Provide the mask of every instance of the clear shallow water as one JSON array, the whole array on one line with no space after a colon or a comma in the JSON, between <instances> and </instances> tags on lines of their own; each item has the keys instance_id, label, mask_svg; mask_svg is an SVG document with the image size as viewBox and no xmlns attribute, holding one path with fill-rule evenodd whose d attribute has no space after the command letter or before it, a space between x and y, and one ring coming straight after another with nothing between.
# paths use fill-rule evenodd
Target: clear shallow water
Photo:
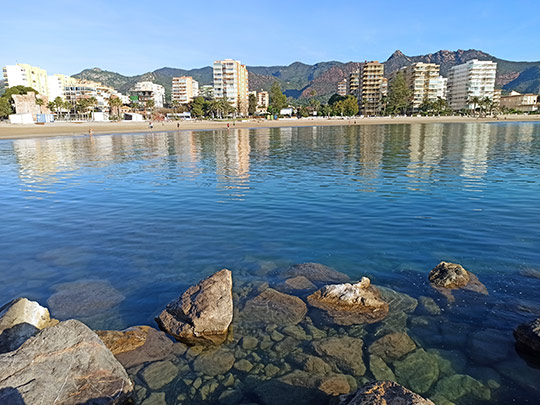
<instances>
[{"instance_id":1,"label":"clear shallow water","mask_svg":"<svg viewBox=\"0 0 540 405\"><path fill-rule=\"evenodd\" d=\"M493 347L489 333L497 333L510 346L515 325L540 315L540 279L524 275L527 270L540 268L540 124L529 123L504 123L496 124L449 124L299 128L161 133L7 141L0 141L0 207L2 230L0 238L0 296L3 302L22 295L44 304L65 283L91 279L108 281L125 299L108 309L72 314L95 328L122 328L137 324L154 324L153 317L188 286L224 267L232 269L235 281L272 281L270 270L307 261L323 263L357 279L367 275L373 282L416 297L433 296L444 310L435 332L422 337L422 327L409 320L410 333L427 347L450 350L467 358L467 375L487 366L499 373L501 388L493 391L493 401L504 403L509 400L534 403L539 399L540 375L511 349L503 356L497 356L500 346ZM489 290L490 296L458 295L456 305L448 306L426 283L428 271L442 260L455 261L476 274ZM480 348L493 356L481 359L475 353Z\"/></svg>"}]
</instances>

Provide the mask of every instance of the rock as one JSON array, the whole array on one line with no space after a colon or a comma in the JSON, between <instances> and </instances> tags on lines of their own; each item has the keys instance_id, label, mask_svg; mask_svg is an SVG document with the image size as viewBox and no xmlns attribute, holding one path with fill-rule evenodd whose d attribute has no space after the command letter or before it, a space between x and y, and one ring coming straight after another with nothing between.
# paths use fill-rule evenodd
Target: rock
<instances>
[{"instance_id":1,"label":"rock","mask_svg":"<svg viewBox=\"0 0 540 405\"><path fill-rule=\"evenodd\" d=\"M282 275L288 278L302 276L315 283L344 283L350 280L349 276L343 273L341 273L327 266L317 263L305 263L294 265L287 269Z\"/></svg>"},{"instance_id":2,"label":"rock","mask_svg":"<svg viewBox=\"0 0 540 405\"><path fill-rule=\"evenodd\" d=\"M433 268L428 276L431 286L443 294L451 303L455 300L451 290L460 289L465 289L487 295L488 293L486 288L478 279L475 275L468 271L458 264L443 261Z\"/></svg>"},{"instance_id":3,"label":"rock","mask_svg":"<svg viewBox=\"0 0 540 405\"><path fill-rule=\"evenodd\" d=\"M303 320L307 312L306 304L299 298L279 292L271 288L268 288L260 294L252 299L246 302L245 306L241 314L242 318L245 322L274 323L282 325L295 325Z\"/></svg>"},{"instance_id":4,"label":"rock","mask_svg":"<svg viewBox=\"0 0 540 405\"><path fill-rule=\"evenodd\" d=\"M243 359L236 361L236 363L234 364L234 368L239 371L243 372L247 372L246 373L251 371L253 367L253 364L249 361L245 359Z\"/></svg>"},{"instance_id":5,"label":"rock","mask_svg":"<svg viewBox=\"0 0 540 405\"><path fill-rule=\"evenodd\" d=\"M135 347L134 350L118 352L115 356L122 365L126 368L131 368L148 362L152 362L162 360L172 356L174 344L165 334L165 333L149 327L134 327L139 328L136 335L140 338L134 338L132 342L123 346L118 343L122 340L117 340L116 343L110 343L120 351L119 347L126 349L130 347ZM135 346L144 332L146 335L143 345Z\"/></svg>"},{"instance_id":6,"label":"rock","mask_svg":"<svg viewBox=\"0 0 540 405\"><path fill-rule=\"evenodd\" d=\"M299 341L291 337L286 337L285 339L275 344L274 349L274 351L278 353L282 356L284 356L292 351L296 349L296 348L299 344Z\"/></svg>"},{"instance_id":7,"label":"rock","mask_svg":"<svg viewBox=\"0 0 540 405\"><path fill-rule=\"evenodd\" d=\"M528 268L530 269L525 269L520 271L519 274L525 277L536 279L540 279L540 270L536 269L532 269Z\"/></svg>"},{"instance_id":8,"label":"rock","mask_svg":"<svg viewBox=\"0 0 540 405\"><path fill-rule=\"evenodd\" d=\"M306 388L314 388L319 390L326 394L333 396L350 392L350 388L347 377L342 374L332 374L324 376L320 375L297 370L284 376L279 378L279 381L292 386Z\"/></svg>"},{"instance_id":9,"label":"rock","mask_svg":"<svg viewBox=\"0 0 540 405\"><path fill-rule=\"evenodd\" d=\"M219 344L225 341L233 316L232 281L232 275L229 270L223 269L188 289L182 296L168 304L166 308L156 319L160 328L180 341L190 344L212 343Z\"/></svg>"},{"instance_id":10,"label":"rock","mask_svg":"<svg viewBox=\"0 0 540 405\"><path fill-rule=\"evenodd\" d=\"M212 381L202 386L199 391L199 394L202 401L206 401L211 394L219 387L218 383L214 381Z\"/></svg>"},{"instance_id":11,"label":"rock","mask_svg":"<svg viewBox=\"0 0 540 405\"><path fill-rule=\"evenodd\" d=\"M23 298L17 298L0 307L0 353L12 351L21 346L29 337L33 336L43 328L56 324L58 321L50 319L49 313L48 309L41 306L36 302Z\"/></svg>"},{"instance_id":12,"label":"rock","mask_svg":"<svg viewBox=\"0 0 540 405\"><path fill-rule=\"evenodd\" d=\"M436 356L428 353L421 349L419 349L414 352L409 354L402 360L398 360L394 362L394 370L397 378L400 383L408 387L415 392L422 393L427 392L439 376L438 362Z\"/></svg>"},{"instance_id":13,"label":"rock","mask_svg":"<svg viewBox=\"0 0 540 405\"><path fill-rule=\"evenodd\" d=\"M346 376L342 374L335 374L333 375L325 376L318 385L317 388L323 392L329 395L334 396L344 394L348 394L351 390L348 380Z\"/></svg>"},{"instance_id":14,"label":"rock","mask_svg":"<svg viewBox=\"0 0 540 405\"><path fill-rule=\"evenodd\" d=\"M148 326L135 326L122 331L105 330L95 331L96 333L111 352L115 355L134 350L144 344L148 335L148 331L152 328Z\"/></svg>"},{"instance_id":15,"label":"rock","mask_svg":"<svg viewBox=\"0 0 540 405\"><path fill-rule=\"evenodd\" d=\"M270 336L273 341L278 342L284 339L286 337L275 329Z\"/></svg>"},{"instance_id":16,"label":"rock","mask_svg":"<svg viewBox=\"0 0 540 405\"><path fill-rule=\"evenodd\" d=\"M175 379L178 375L178 368L170 361L158 361L150 364L141 371L140 375L143 380L150 389L156 390L161 388L168 384Z\"/></svg>"},{"instance_id":17,"label":"rock","mask_svg":"<svg viewBox=\"0 0 540 405\"><path fill-rule=\"evenodd\" d=\"M235 357L230 351L223 349L214 349L202 353L193 361L193 369L197 372L210 376L214 376L226 374L233 366L235 362Z\"/></svg>"},{"instance_id":18,"label":"rock","mask_svg":"<svg viewBox=\"0 0 540 405\"><path fill-rule=\"evenodd\" d=\"M125 370L94 332L81 322L74 320L69 320L44 329L29 339L15 351L0 355L0 403L12 403L15 393L20 400L27 404L45 404L60 403L64 404L101 403L107 397L107 403L121 404L132 394L133 385Z\"/></svg>"},{"instance_id":19,"label":"rock","mask_svg":"<svg viewBox=\"0 0 540 405\"><path fill-rule=\"evenodd\" d=\"M270 378L272 378L276 376L279 373L280 369L276 366L272 364L267 364L264 369L265 375Z\"/></svg>"},{"instance_id":20,"label":"rock","mask_svg":"<svg viewBox=\"0 0 540 405\"><path fill-rule=\"evenodd\" d=\"M167 404L166 399L166 394L163 392L153 392L155 393L151 393L149 397L142 402L141 405L165 405Z\"/></svg>"},{"instance_id":21,"label":"rock","mask_svg":"<svg viewBox=\"0 0 540 405\"><path fill-rule=\"evenodd\" d=\"M254 337L246 336L242 338L242 348L245 350L252 350L256 348L258 344L258 339Z\"/></svg>"},{"instance_id":22,"label":"rock","mask_svg":"<svg viewBox=\"0 0 540 405\"><path fill-rule=\"evenodd\" d=\"M311 342L316 353L324 359L336 372L360 376L364 375L366 368L363 361L363 340L344 336L342 337L331 337Z\"/></svg>"},{"instance_id":23,"label":"rock","mask_svg":"<svg viewBox=\"0 0 540 405\"><path fill-rule=\"evenodd\" d=\"M219 404L229 405L238 404L242 400L243 396L243 395L242 391L233 389L227 389L221 393L218 399Z\"/></svg>"},{"instance_id":24,"label":"rock","mask_svg":"<svg viewBox=\"0 0 540 405\"><path fill-rule=\"evenodd\" d=\"M456 374L444 378L438 381L435 388L435 393L442 396L450 401L455 401L465 396L470 395L474 396L477 399L487 401L491 399L491 393L489 388L485 387L482 383L467 375Z\"/></svg>"},{"instance_id":25,"label":"rock","mask_svg":"<svg viewBox=\"0 0 540 405\"><path fill-rule=\"evenodd\" d=\"M405 333L392 333L384 336L370 345L369 352L379 357L386 362L392 362L401 358L408 353L416 349L416 345L412 339Z\"/></svg>"},{"instance_id":26,"label":"rock","mask_svg":"<svg viewBox=\"0 0 540 405\"><path fill-rule=\"evenodd\" d=\"M463 373L467 368L467 359L464 354L460 351L456 350L434 349L428 349L427 352L434 355L436 358L438 363L439 371L440 376L444 376L453 375L457 373Z\"/></svg>"},{"instance_id":27,"label":"rock","mask_svg":"<svg viewBox=\"0 0 540 405\"><path fill-rule=\"evenodd\" d=\"M536 356L540 356L540 317L528 323L524 323L518 326L514 332L514 336L517 342L517 346L519 349L532 354Z\"/></svg>"},{"instance_id":28,"label":"rock","mask_svg":"<svg viewBox=\"0 0 540 405\"><path fill-rule=\"evenodd\" d=\"M307 339L307 335L305 331L299 326L295 325L290 325L283 328L282 331L284 334L299 340L305 340Z\"/></svg>"},{"instance_id":29,"label":"rock","mask_svg":"<svg viewBox=\"0 0 540 405\"><path fill-rule=\"evenodd\" d=\"M349 283L333 285L328 285L310 295L307 299L309 304L324 311L329 318L335 323L339 325L350 325L366 323L373 323L381 320L388 314L388 305L381 297L379 290L375 287L370 285L370 280L364 276L361 281L355 284L349 284Z\"/></svg>"},{"instance_id":30,"label":"rock","mask_svg":"<svg viewBox=\"0 0 540 405\"><path fill-rule=\"evenodd\" d=\"M60 284L54 287L57 291L47 301L49 307L53 315L62 320L70 318L89 317L102 313L116 306L126 298L107 281L99 280L87 280Z\"/></svg>"},{"instance_id":31,"label":"rock","mask_svg":"<svg viewBox=\"0 0 540 405\"><path fill-rule=\"evenodd\" d=\"M301 292L313 290L317 289L316 285L311 282L307 277L303 276L297 276L288 279L276 287L280 290L286 292Z\"/></svg>"},{"instance_id":32,"label":"rock","mask_svg":"<svg viewBox=\"0 0 540 405\"><path fill-rule=\"evenodd\" d=\"M378 356L374 355L370 355L369 360L369 368L376 380L383 380L396 381L396 378L393 372L387 364Z\"/></svg>"},{"instance_id":33,"label":"rock","mask_svg":"<svg viewBox=\"0 0 540 405\"><path fill-rule=\"evenodd\" d=\"M404 293L402 293L386 287L380 286L378 288L381 294L383 300L388 303L389 309L390 314L402 312L408 314L414 312L418 305L418 300Z\"/></svg>"},{"instance_id":34,"label":"rock","mask_svg":"<svg viewBox=\"0 0 540 405\"><path fill-rule=\"evenodd\" d=\"M468 354L475 362L486 365L490 365L504 360L508 357L510 348L512 348L513 341L511 335L502 330L492 329L486 329L474 332L469 337L467 348Z\"/></svg>"},{"instance_id":35,"label":"rock","mask_svg":"<svg viewBox=\"0 0 540 405\"><path fill-rule=\"evenodd\" d=\"M339 405L435 405L432 401L424 398L417 394L394 382L388 381L376 381L364 385L352 394L346 395L340 397Z\"/></svg>"},{"instance_id":36,"label":"rock","mask_svg":"<svg viewBox=\"0 0 540 405\"><path fill-rule=\"evenodd\" d=\"M439 315L441 314L441 310L433 298L429 297L421 296L419 299L422 312L429 315Z\"/></svg>"},{"instance_id":37,"label":"rock","mask_svg":"<svg viewBox=\"0 0 540 405\"><path fill-rule=\"evenodd\" d=\"M295 353L288 356L288 361L292 364L304 371L313 373L318 374L327 374L331 372L332 368L329 364L319 357L303 353Z\"/></svg>"},{"instance_id":38,"label":"rock","mask_svg":"<svg viewBox=\"0 0 540 405\"><path fill-rule=\"evenodd\" d=\"M320 378L308 373L300 371L296 371L276 379L272 379L266 382L254 381L249 384L254 397L251 402L263 405L286 404L323 404L328 402L328 395L316 388L316 384L320 382Z\"/></svg>"}]
</instances>

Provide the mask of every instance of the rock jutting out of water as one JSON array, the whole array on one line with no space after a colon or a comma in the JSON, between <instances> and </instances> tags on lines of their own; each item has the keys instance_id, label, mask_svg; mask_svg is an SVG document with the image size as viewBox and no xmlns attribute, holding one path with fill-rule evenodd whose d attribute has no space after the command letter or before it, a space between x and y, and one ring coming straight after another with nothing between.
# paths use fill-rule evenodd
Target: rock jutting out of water
<instances>
[{"instance_id":1,"label":"rock jutting out of water","mask_svg":"<svg viewBox=\"0 0 540 405\"><path fill-rule=\"evenodd\" d=\"M69 320L44 329L29 339L17 350L0 355L0 403L50 404L55 403L70 404L93 403L122 403L133 392L133 385L125 370L94 332L81 322L74 320Z\"/></svg>"},{"instance_id":2,"label":"rock jutting out of water","mask_svg":"<svg viewBox=\"0 0 540 405\"><path fill-rule=\"evenodd\" d=\"M361 281L355 284L349 284L349 283L333 285L328 285L324 287L312 294L307 298L309 304L324 311L326 316L335 323L339 325L350 325L366 323L373 323L382 320L388 313L389 306L381 297L380 291L374 286L372 286L368 278L363 277Z\"/></svg>"},{"instance_id":3,"label":"rock jutting out of water","mask_svg":"<svg viewBox=\"0 0 540 405\"><path fill-rule=\"evenodd\" d=\"M339 405L385 405L389 404L410 405L435 405L432 401L424 398L419 395L396 383L391 381L377 381L366 384L353 393L348 395L344 395L340 397Z\"/></svg>"},{"instance_id":4,"label":"rock jutting out of water","mask_svg":"<svg viewBox=\"0 0 540 405\"><path fill-rule=\"evenodd\" d=\"M247 301L241 314L242 319L246 322L251 323L255 322L259 323L272 323L284 325L295 325L303 320L307 312L307 306L300 298L279 292L271 288L268 288L257 296Z\"/></svg>"},{"instance_id":5,"label":"rock jutting out of water","mask_svg":"<svg viewBox=\"0 0 540 405\"><path fill-rule=\"evenodd\" d=\"M221 344L225 341L233 316L232 275L229 270L223 269L191 287L177 299L168 304L166 308L156 319L160 328L180 341L190 344L205 343Z\"/></svg>"},{"instance_id":6,"label":"rock jutting out of water","mask_svg":"<svg viewBox=\"0 0 540 405\"><path fill-rule=\"evenodd\" d=\"M351 279L346 274L339 272L330 267L317 263L308 262L310 263L305 263L294 265L285 270L282 275L283 277L288 278L303 276L304 277L315 283L343 283L348 281Z\"/></svg>"},{"instance_id":7,"label":"rock jutting out of water","mask_svg":"<svg viewBox=\"0 0 540 405\"><path fill-rule=\"evenodd\" d=\"M458 264L442 261L430 272L428 277L431 285L434 288L447 298L451 302L456 301L451 290L463 289L468 290L486 295L488 294L486 287L482 284L474 274L468 271Z\"/></svg>"},{"instance_id":8,"label":"rock jutting out of water","mask_svg":"<svg viewBox=\"0 0 540 405\"><path fill-rule=\"evenodd\" d=\"M514 334L519 349L534 355L536 357L540 358L540 317L530 322L521 324L515 329Z\"/></svg>"}]
</instances>

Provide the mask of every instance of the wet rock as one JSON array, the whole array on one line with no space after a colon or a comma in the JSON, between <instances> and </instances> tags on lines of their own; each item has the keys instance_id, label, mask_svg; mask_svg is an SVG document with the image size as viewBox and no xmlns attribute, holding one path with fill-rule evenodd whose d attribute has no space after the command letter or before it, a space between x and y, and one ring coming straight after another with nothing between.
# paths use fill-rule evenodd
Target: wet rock
<instances>
[{"instance_id":1,"label":"wet rock","mask_svg":"<svg viewBox=\"0 0 540 405\"><path fill-rule=\"evenodd\" d=\"M166 308L156 319L160 328L180 341L190 344L212 343L219 344L224 342L233 317L232 280L232 275L229 270L223 269L188 289L182 296L168 304Z\"/></svg>"},{"instance_id":2,"label":"wet rock","mask_svg":"<svg viewBox=\"0 0 540 405\"><path fill-rule=\"evenodd\" d=\"M44 329L29 339L15 351L0 355L0 403L12 403L14 393L8 389L14 389L20 400L27 404L50 403L74 404L89 403L97 399L110 398L108 403L121 403L132 395L133 385L125 370L94 332L81 322L74 320L69 320Z\"/></svg>"},{"instance_id":3,"label":"wet rock","mask_svg":"<svg viewBox=\"0 0 540 405\"><path fill-rule=\"evenodd\" d=\"M278 379L274 379L263 382L259 381L249 382L250 389L254 397L253 402L263 405L271 405L288 403L301 405L302 404L320 404L327 403L329 396L315 387L316 380L309 373L297 371L286 375Z\"/></svg>"},{"instance_id":4,"label":"wet rock","mask_svg":"<svg viewBox=\"0 0 540 405\"><path fill-rule=\"evenodd\" d=\"M279 378L279 381L292 386L317 389L326 394L333 396L350 392L350 387L347 378L342 374L332 374L324 376L320 375L297 370L284 376Z\"/></svg>"},{"instance_id":5,"label":"wet rock","mask_svg":"<svg viewBox=\"0 0 540 405\"><path fill-rule=\"evenodd\" d=\"M398 360L394 362L394 370L397 378L400 383L408 387L415 392L422 393L427 392L439 376L438 362L436 356L428 353L422 349L419 349L414 352L409 354L402 360Z\"/></svg>"},{"instance_id":6,"label":"wet rock","mask_svg":"<svg viewBox=\"0 0 540 405\"><path fill-rule=\"evenodd\" d=\"M148 335L148 331L152 328L148 326L134 326L123 331L103 330L95 332L114 355L134 350L144 344Z\"/></svg>"},{"instance_id":7,"label":"wet rock","mask_svg":"<svg viewBox=\"0 0 540 405\"><path fill-rule=\"evenodd\" d=\"M453 375L457 373L462 373L466 370L467 366L467 359L464 354L459 351L455 350L433 349L428 349L427 352L434 355L436 358L438 363L440 375L444 376Z\"/></svg>"},{"instance_id":8,"label":"wet rock","mask_svg":"<svg viewBox=\"0 0 540 405\"><path fill-rule=\"evenodd\" d=\"M258 339L254 337L246 336L242 338L242 348L245 350L252 350L256 348L258 344Z\"/></svg>"},{"instance_id":9,"label":"wet rock","mask_svg":"<svg viewBox=\"0 0 540 405\"><path fill-rule=\"evenodd\" d=\"M346 395L340 397L339 405L388 405L393 404L398 405L435 405L432 401L424 398L417 394L394 382L388 381L376 381L364 385L352 394Z\"/></svg>"},{"instance_id":10,"label":"wet rock","mask_svg":"<svg viewBox=\"0 0 540 405\"><path fill-rule=\"evenodd\" d=\"M202 386L199 391L199 395L202 401L206 401L211 394L219 387L218 383L214 381L212 381Z\"/></svg>"},{"instance_id":11,"label":"wet rock","mask_svg":"<svg viewBox=\"0 0 540 405\"><path fill-rule=\"evenodd\" d=\"M388 316L383 319L379 324L378 322L374 335L376 337L383 336L392 333L396 333L400 332L405 333L407 330L408 314L402 311L397 312L389 312Z\"/></svg>"},{"instance_id":12,"label":"wet rock","mask_svg":"<svg viewBox=\"0 0 540 405\"><path fill-rule=\"evenodd\" d=\"M166 398L166 394L163 392L153 392L155 393L151 393L149 397L143 401L141 405L167 405Z\"/></svg>"},{"instance_id":13,"label":"wet rock","mask_svg":"<svg viewBox=\"0 0 540 405\"><path fill-rule=\"evenodd\" d=\"M23 298L17 298L0 307L0 353L8 352L16 349L22 345L28 338L35 335L39 330L54 325L59 322L50 318L48 309L41 306L36 302Z\"/></svg>"},{"instance_id":14,"label":"wet rock","mask_svg":"<svg viewBox=\"0 0 540 405\"><path fill-rule=\"evenodd\" d=\"M272 364L267 364L264 369L265 375L270 378L272 378L279 374L280 370L278 367Z\"/></svg>"},{"instance_id":15,"label":"wet rock","mask_svg":"<svg viewBox=\"0 0 540 405\"><path fill-rule=\"evenodd\" d=\"M275 329L270 336L273 341L278 342L284 339L286 337Z\"/></svg>"},{"instance_id":16,"label":"wet rock","mask_svg":"<svg viewBox=\"0 0 540 405\"><path fill-rule=\"evenodd\" d=\"M287 269L282 275L287 278L302 276L315 283L346 283L350 278L345 274L339 272L330 267L317 263L308 262L310 263L305 263L294 265Z\"/></svg>"},{"instance_id":17,"label":"wet rock","mask_svg":"<svg viewBox=\"0 0 540 405\"><path fill-rule=\"evenodd\" d=\"M218 399L218 403L225 405L231 405L240 403L243 397L243 394L241 390L233 389L227 389L221 393Z\"/></svg>"},{"instance_id":18,"label":"wet rock","mask_svg":"<svg viewBox=\"0 0 540 405\"><path fill-rule=\"evenodd\" d=\"M368 278L363 277L361 281L355 284L349 284L349 283L333 285L328 285L310 295L307 299L309 304L324 311L329 318L335 323L339 325L350 325L366 323L373 323L381 320L388 314L388 304L382 299L379 291L376 287L372 286Z\"/></svg>"},{"instance_id":19,"label":"wet rock","mask_svg":"<svg viewBox=\"0 0 540 405\"><path fill-rule=\"evenodd\" d=\"M295 353L287 357L288 361L292 364L304 371L313 373L318 374L327 374L331 372L332 368L329 364L319 357L302 353Z\"/></svg>"},{"instance_id":20,"label":"wet rock","mask_svg":"<svg viewBox=\"0 0 540 405\"><path fill-rule=\"evenodd\" d=\"M476 362L482 364L493 364L504 360L508 357L509 351L513 343L511 335L505 333L505 331L493 329L486 329L474 332L469 337L467 351L470 357Z\"/></svg>"},{"instance_id":21,"label":"wet rock","mask_svg":"<svg viewBox=\"0 0 540 405\"><path fill-rule=\"evenodd\" d=\"M416 345L412 339L405 333L392 333L382 337L370 345L369 350L370 353L379 357L384 361L392 363L394 361L401 358L405 355L416 349Z\"/></svg>"},{"instance_id":22,"label":"wet rock","mask_svg":"<svg viewBox=\"0 0 540 405\"><path fill-rule=\"evenodd\" d=\"M305 331L299 326L295 325L289 325L282 329L282 331L284 334L299 340L305 340L307 339L307 335Z\"/></svg>"},{"instance_id":23,"label":"wet rock","mask_svg":"<svg viewBox=\"0 0 540 405\"><path fill-rule=\"evenodd\" d=\"M540 279L540 270L536 269L524 269L519 272L519 274L525 277L537 279Z\"/></svg>"},{"instance_id":24,"label":"wet rock","mask_svg":"<svg viewBox=\"0 0 540 405\"><path fill-rule=\"evenodd\" d=\"M193 361L193 369L197 372L210 376L222 375L228 372L233 366L235 362L235 357L230 351L223 349L218 349L214 350L210 350L202 353Z\"/></svg>"},{"instance_id":25,"label":"wet rock","mask_svg":"<svg viewBox=\"0 0 540 405\"><path fill-rule=\"evenodd\" d=\"M139 332L142 332L146 334L145 339L143 344L129 351L124 351L116 354L115 356L122 365L126 368L130 368L149 362L163 360L171 356L173 352L173 346L174 344L164 333L153 328L149 328L144 330L139 329ZM135 343L133 342L129 345L121 346L125 349L129 347L134 347Z\"/></svg>"},{"instance_id":26,"label":"wet rock","mask_svg":"<svg viewBox=\"0 0 540 405\"><path fill-rule=\"evenodd\" d=\"M487 401L491 399L491 393L489 388L485 387L482 383L467 375L455 374L444 378L438 381L435 388L435 393L445 398L450 401L455 401L465 396L471 395L477 399Z\"/></svg>"},{"instance_id":27,"label":"wet rock","mask_svg":"<svg viewBox=\"0 0 540 405\"><path fill-rule=\"evenodd\" d=\"M161 388L168 384L176 378L178 374L178 368L170 361L158 361L150 364L141 371L140 375L143 380L148 387L154 390L160 389Z\"/></svg>"},{"instance_id":28,"label":"wet rock","mask_svg":"<svg viewBox=\"0 0 540 405\"><path fill-rule=\"evenodd\" d=\"M363 361L363 340L345 336L343 337L332 337L312 342L312 345L316 353L321 357L337 372L359 376L364 375L366 368Z\"/></svg>"},{"instance_id":29,"label":"wet rock","mask_svg":"<svg viewBox=\"0 0 540 405\"><path fill-rule=\"evenodd\" d=\"M307 327L306 328L311 335L313 339L321 339L327 337L327 333L323 330L319 329L313 325L309 324L305 326Z\"/></svg>"},{"instance_id":30,"label":"wet rock","mask_svg":"<svg viewBox=\"0 0 540 405\"><path fill-rule=\"evenodd\" d=\"M540 317L528 323L524 323L518 326L514 332L514 336L517 342L517 346L519 349L532 354L536 356L540 356Z\"/></svg>"},{"instance_id":31,"label":"wet rock","mask_svg":"<svg viewBox=\"0 0 540 405\"><path fill-rule=\"evenodd\" d=\"M103 313L116 306L126 298L107 281L99 280L87 280L60 284L54 287L58 291L50 297L47 302L52 314L56 317L62 320L70 318L90 317Z\"/></svg>"},{"instance_id":32,"label":"wet rock","mask_svg":"<svg viewBox=\"0 0 540 405\"><path fill-rule=\"evenodd\" d=\"M390 314L403 312L407 314L414 312L418 305L418 300L408 295L409 294L402 293L386 287L380 286L378 288L381 294L382 299L387 302L389 307Z\"/></svg>"},{"instance_id":33,"label":"wet rock","mask_svg":"<svg viewBox=\"0 0 540 405\"><path fill-rule=\"evenodd\" d=\"M421 312L430 315L439 315L441 314L441 310L433 298L429 297L422 296L419 298L420 304Z\"/></svg>"},{"instance_id":34,"label":"wet rock","mask_svg":"<svg viewBox=\"0 0 540 405\"><path fill-rule=\"evenodd\" d=\"M475 275L468 271L458 264L443 261L437 265L434 269L432 269L428 277L431 285L442 294L451 302L456 301L451 290L464 289L487 295L488 293L486 288L478 279Z\"/></svg>"},{"instance_id":35,"label":"wet rock","mask_svg":"<svg viewBox=\"0 0 540 405\"><path fill-rule=\"evenodd\" d=\"M383 380L396 381L396 378L393 372L387 364L378 356L374 355L370 355L369 360L369 368L376 380Z\"/></svg>"},{"instance_id":36,"label":"wet rock","mask_svg":"<svg viewBox=\"0 0 540 405\"><path fill-rule=\"evenodd\" d=\"M328 395L335 396L343 394L348 394L351 390L348 379L345 375L341 374L336 374L323 377L319 384L317 388Z\"/></svg>"},{"instance_id":37,"label":"wet rock","mask_svg":"<svg viewBox=\"0 0 540 405\"><path fill-rule=\"evenodd\" d=\"M253 368L253 364L249 361L245 359L243 359L236 361L236 363L234 364L234 368L239 371L244 372L250 372Z\"/></svg>"},{"instance_id":38,"label":"wet rock","mask_svg":"<svg viewBox=\"0 0 540 405\"><path fill-rule=\"evenodd\" d=\"M276 287L278 289L285 292L294 292L299 293L297 292L311 291L317 289L316 285L311 282L307 277L303 276L297 276L288 279Z\"/></svg>"},{"instance_id":39,"label":"wet rock","mask_svg":"<svg viewBox=\"0 0 540 405\"><path fill-rule=\"evenodd\" d=\"M268 288L256 297L246 302L244 309L241 313L242 319L246 322L273 323L283 325L293 325L297 324L303 320L307 312L307 308L305 303L300 298L279 292L271 288Z\"/></svg>"},{"instance_id":40,"label":"wet rock","mask_svg":"<svg viewBox=\"0 0 540 405\"><path fill-rule=\"evenodd\" d=\"M274 350L282 356L284 356L292 351L296 349L299 344L299 341L291 337L286 337L285 339L275 344L274 349Z\"/></svg>"}]
</instances>

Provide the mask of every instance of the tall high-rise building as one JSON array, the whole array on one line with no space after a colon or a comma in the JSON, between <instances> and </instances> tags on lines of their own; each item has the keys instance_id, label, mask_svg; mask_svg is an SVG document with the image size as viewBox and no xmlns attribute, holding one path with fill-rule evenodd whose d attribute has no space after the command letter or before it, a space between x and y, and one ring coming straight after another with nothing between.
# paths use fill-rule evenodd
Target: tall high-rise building
<instances>
[{"instance_id":1,"label":"tall high-rise building","mask_svg":"<svg viewBox=\"0 0 540 405\"><path fill-rule=\"evenodd\" d=\"M497 66L496 62L488 61L481 61L474 59L460 65L454 66L449 70L447 96L450 108L454 110L469 109L473 109L478 106L474 101L476 98L482 100L486 98L493 100L494 96L494 90Z\"/></svg>"},{"instance_id":2,"label":"tall high-rise building","mask_svg":"<svg viewBox=\"0 0 540 405\"><path fill-rule=\"evenodd\" d=\"M350 95L354 95L356 98L358 95L359 82L360 72L358 71L354 71L349 74L349 78L347 84L347 94Z\"/></svg>"},{"instance_id":3,"label":"tall high-rise building","mask_svg":"<svg viewBox=\"0 0 540 405\"><path fill-rule=\"evenodd\" d=\"M224 98L243 115L247 115L248 111L248 72L246 66L235 60L229 59L219 61L215 61L213 65L214 98L219 99Z\"/></svg>"},{"instance_id":4,"label":"tall high-rise building","mask_svg":"<svg viewBox=\"0 0 540 405\"><path fill-rule=\"evenodd\" d=\"M412 102L412 107L414 111L418 110L422 104L428 101L432 102L437 100L438 97L445 98L446 79L439 75L440 66L433 63L427 63L420 62L404 67L395 72L390 75L390 83L396 78L398 74L402 74L408 86L412 91L413 95Z\"/></svg>"},{"instance_id":5,"label":"tall high-rise building","mask_svg":"<svg viewBox=\"0 0 540 405\"><path fill-rule=\"evenodd\" d=\"M382 98L384 94L386 82L384 79L384 65L375 60L370 62L364 62L361 66L359 72L359 78L358 99L360 103L360 112L365 116L371 116L378 115L382 109Z\"/></svg>"},{"instance_id":6,"label":"tall high-rise building","mask_svg":"<svg viewBox=\"0 0 540 405\"><path fill-rule=\"evenodd\" d=\"M348 80L346 79L342 79L344 80L339 81L337 85L337 94L341 96L346 96L347 94L347 88Z\"/></svg>"},{"instance_id":7,"label":"tall high-rise building","mask_svg":"<svg viewBox=\"0 0 540 405\"><path fill-rule=\"evenodd\" d=\"M130 89L131 98L139 103L144 104L149 101L153 100L155 108L163 108L164 104L165 96L165 91L164 87L158 84L148 81L144 81L142 82L137 82L134 87Z\"/></svg>"},{"instance_id":8,"label":"tall high-rise building","mask_svg":"<svg viewBox=\"0 0 540 405\"><path fill-rule=\"evenodd\" d=\"M194 100L193 99L199 95L199 83L190 76L183 76L181 77L173 77L172 82L172 87L171 100L179 102L181 104L187 104Z\"/></svg>"},{"instance_id":9,"label":"tall high-rise building","mask_svg":"<svg viewBox=\"0 0 540 405\"><path fill-rule=\"evenodd\" d=\"M70 87L76 86L78 80L72 77L61 74L48 75L48 82L49 100L52 101L58 97L59 97L65 100L65 88Z\"/></svg>"},{"instance_id":10,"label":"tall high-rise building","mask_svg":"<svg viewBox=\"0 0 540 405\"><path fill-rule=\"evenodd\" d=\"M14 65L8 65L3 68L3 73L4 79L8 88L20 85L30 87L37 91L38 93L47 97L49 96L48 85L48 79L46 70L26 64L18 64Z\"/></svg>"}]
</instances>

